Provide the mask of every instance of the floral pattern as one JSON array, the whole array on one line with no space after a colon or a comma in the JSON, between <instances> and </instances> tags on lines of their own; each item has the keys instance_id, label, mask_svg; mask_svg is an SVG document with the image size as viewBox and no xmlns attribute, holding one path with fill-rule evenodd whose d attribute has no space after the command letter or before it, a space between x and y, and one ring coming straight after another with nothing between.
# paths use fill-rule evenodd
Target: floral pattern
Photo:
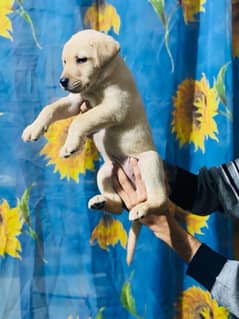
<instances>
[{"instance_id":1,"label":"floral pattern","mask_svg":"<svg viewBox=\"0 0 239 319\"><path fill-rule=\"evenodd\" d=\"M201 0L197 1L191 0L180 0L180 2L181 6L182 6L185 23L197 21L195 17L195 15L201 12L205 12L205 10L204 6L206 2L206 0Z\"/></svg>"},{"instance_id":2,"label":"floral pattern","mask_svg":"<svg viewBox=\"0 0 239 319\"><path fill-rule=\"evenodd\" d=\"M45 155L46 158L49 159L47 165L55 165L54 172L59 172L61 178L71 179L78 183L79 181L79 174L84 173L88 170L94 170L94 161L98 160L98 153L91 138L87 138L85 145L84 150L79 153L79 152L68 158L64 159L59 156L60 150L66 138L68 129L74 117L69 119L58 121L50 126L47 133L44 134L47 140L47 144L43 147L40 153L41 155Z\"/></svg>"},{"instance_id":3,"label":"floral pattern","mask_svg":"<svg viewBox=\"0 0 239 319\"><path fill-rule=\"evenodd\" d=\"M22 223L20 212L18 207L11 208L6 200L3 200L2 204L0 204L0 256L4 256L6 254L16 258L21 258L20 253L22 249L21 244L18 238L22 231L23 221Z\"/></svg>"},{"instance_id":4,"label":"floral pattern","mask_svg":"<svg viewBox=\"0 0 239 319\"><path fill-rule=\"evenodd\" d=\"M13 30L11 20L10 20L8 15L12 13L13 12L13 8L14 0L1 0L0 7L0 36L7 38L12 40L12 32Z\"/></svg>"},{"instance_id":5,"label":"floral pattern","mask_svg":"<svg viewBox=\"0 0 239 319\"><path fill-rule=\"evenodd\" d=\"M205 140L209 138L218 141L217 135L218 131L215 117L218 113L218 102L217 93L215 88L210 88L205 75L203 75L200 81L189 79L184 80L178 87L174 101L174 107L172 125L172 132L176 134L176 137L179 141L181 147L187 143L193 143L196 151L200 148L205 153Z\"/></svg>"},{"instance_id":6,"label":"floral pattern","mask_svg":"<svg viewBox=\"0 0 239 319\"><path fill-rule=\"evenodd\" d=\"M189 213L185 213L183 216L182 212L179 217L181 221L185 224L188 232L192 235L198 234L203 235L202 229L204 228L208 228L208 226L207 222L209 219L209 215L205 216L201 216L194 214Z\"/></svg>"},{"instance_id":7,"label":"floral pattern","mask_svg":"<svg viewBox=\"0 0 239 319\"><path fill-rule=\"evenodd\" d=\"M93 29L99 30L104 32L108 32L113 27L113 31L117 34L119 34L120 26L120 17L117 12L115 8L110 4L103 2L105 1L100 1L100 3L97 2L92 5L87 11L85 15L84 22L84 26L89 26Z\"/></svg>"},{"instance_id":8,"label":"floral pattern","mask_svg":"<svg viewBox=\"0 0 239 319\"><path fill-rule=\"evenodd\" d=\"M96 239L99 245L102 249L107 250L109 245L115 246L118 242L119 242L124 249L126 247L127 239L127 235L121 222L113 218L109 215L105 214L101 219L97 226L94 229L91 236L90 242L92 245Z\"/></svg>"},{"instance_id":9,"label":"floral pattern","mask_svg":"<svg viewBox=\"0 0 239 319\"><path fill-rule=\"evenodd\" d=\"M227 319L229 314L227 310L223 307L219 306L216 300L211 297L209 292L197 287L191 287L182 293L180 301L176 306L177 310L177 315L174 319Z\"/></svg>"}]
</instances>

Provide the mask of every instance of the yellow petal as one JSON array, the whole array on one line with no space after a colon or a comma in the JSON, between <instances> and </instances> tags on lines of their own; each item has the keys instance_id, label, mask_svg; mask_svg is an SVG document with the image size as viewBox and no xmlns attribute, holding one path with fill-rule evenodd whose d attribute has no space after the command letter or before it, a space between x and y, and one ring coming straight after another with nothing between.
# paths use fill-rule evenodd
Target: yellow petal
<instances>
[{"instance_id":1,"label":"yellow petal","mask_svg":"<svg viewBox=\"0 0 239 319\"><path fill-rule=\"evenodd\" d=\"M12 238L8 238L6 246L6 253L13 257L17 258L21 258L21 255L20 257L19 252L21 252L21 245L18 239L14 237Z\"/></svg>"},{"instance_id":2,"label":"yellow petal","mask_svg":"<svg viewBox=\"0 0 239 319\"><path fill-rule=\"evenodd\" d=\"M16 258L20 258L19 252L21 251L21 245L19 241L16 237L17 236L21 233L22 223L20 219L20 216L18 208L10 208L8 202L4 199L1 205L0 203L0 213L1 217L0 222L0 255L4 256L6 254L5 253L10 255L11 256Z\"/></svg>"},{"instance_id":3,"label":"yellow petal","mask_svg":"<svg viewBox=\"0 0 239 319\"><path fill-rule=\"evenodd\" d=\"M12 40L12 36L10 32L12 31L12 25L10 19L7 17L0 15L0 36L2 36L8 38Z\"/></svg>"},{"instance_id":4,"label":"yellow petal","mask_svg":"<svg viewBox=\"0 0 239 319\"><path fill-rule=\"evenodd\" d=\"M0 10L3 8L5 8L9 10L12 9L14 2L14 0L1 0L0 3Z\"/></svg>"}]
</instances>

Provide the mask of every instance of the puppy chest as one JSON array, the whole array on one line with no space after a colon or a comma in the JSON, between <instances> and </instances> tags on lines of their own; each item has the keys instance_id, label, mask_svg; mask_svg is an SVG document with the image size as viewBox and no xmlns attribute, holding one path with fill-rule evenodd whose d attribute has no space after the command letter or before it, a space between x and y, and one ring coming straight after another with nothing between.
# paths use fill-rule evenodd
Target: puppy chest
<instances>
[{"instance_id":1,"label":"puppy chest","mask_svg":"<svg viewBox=\"0 0 239 319\"><path fill-rule=\"evenodd\" d=\"M121 157L126 153L124 152L122 142L121 135L113 134L109 134L112 133L110 129L103 129L93 134L93 139L96 146L98 150L101 154L105 160L108 160L115 157Z\"/></svg>"}]
</instances>

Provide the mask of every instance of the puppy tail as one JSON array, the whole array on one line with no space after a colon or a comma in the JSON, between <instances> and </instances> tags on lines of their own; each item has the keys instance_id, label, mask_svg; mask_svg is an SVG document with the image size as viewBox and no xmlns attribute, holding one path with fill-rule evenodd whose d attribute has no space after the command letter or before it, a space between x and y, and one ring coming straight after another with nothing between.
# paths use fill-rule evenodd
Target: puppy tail
<instances>
[{"instance_id":1,"label":"puppy tail","mask_svg":"<svg viewBox=\"0 0 239 319\"><path fill-rule=\"evenodd\" d=\"M133 259L134 254L136 245L136 243L141 227L142 226L140 222L137 221L133 221L131 227L129 231L128 237L127 248L127 255L126 260L128 265L130 265Z\"/></svg>"}]
</instances>

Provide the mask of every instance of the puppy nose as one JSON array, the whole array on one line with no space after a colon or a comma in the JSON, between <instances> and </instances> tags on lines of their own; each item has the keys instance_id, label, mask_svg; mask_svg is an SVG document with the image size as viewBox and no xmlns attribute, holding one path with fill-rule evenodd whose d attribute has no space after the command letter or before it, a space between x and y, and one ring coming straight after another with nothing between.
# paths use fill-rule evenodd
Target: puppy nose
<instances>
[{"instance_id":1,"label":"puppy nose","mask_svg":"<svg viewBox=\"0 0 239 319\"><path fill-rule=\"evenodd\" d=\"M60 84L61 84L63 88L67 88L69 80L68 78L64 78L64 77L60 79Z\"/></svg>"}]
</instances>

